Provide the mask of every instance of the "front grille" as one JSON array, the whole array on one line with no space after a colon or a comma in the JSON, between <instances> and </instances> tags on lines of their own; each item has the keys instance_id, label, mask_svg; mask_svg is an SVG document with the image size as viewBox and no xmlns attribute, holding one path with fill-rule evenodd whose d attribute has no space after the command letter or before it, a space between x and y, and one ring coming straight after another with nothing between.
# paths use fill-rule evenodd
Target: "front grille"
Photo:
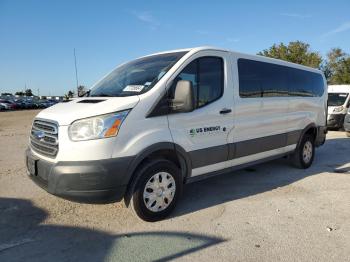
<instances>
[{"instance_id":1,"label":"front grille","mask_svg":"<svg viewBox=\"0 0 350 262\"><path fill-rule=\"evenodd\" d=\"M56 123L50 121L42 120L34 120L32 127L30 138L30 145L33 150L40 154L50 157L54 157L57 155L59 146L58 143L58 127Z\"/></svg>"}]
</instances>

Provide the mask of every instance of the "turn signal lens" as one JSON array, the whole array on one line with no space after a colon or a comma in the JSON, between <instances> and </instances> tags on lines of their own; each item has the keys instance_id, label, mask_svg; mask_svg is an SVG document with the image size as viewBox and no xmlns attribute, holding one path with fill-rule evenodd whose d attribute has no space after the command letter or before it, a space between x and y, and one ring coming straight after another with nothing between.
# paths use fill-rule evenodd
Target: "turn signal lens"
<instances>
[{"instance_id":1,"label":"turn signal lens","mask_svg":"<svg viewBox=\"0 0 350 262\"><path fill-rule=\"evenodd\" d=\"M105 132L104 137L109 137L117 135L117 134L119 130L120 124L121 126L121 121L120 119L116 119L112 126Z\"/></svg>"}]
</instances>

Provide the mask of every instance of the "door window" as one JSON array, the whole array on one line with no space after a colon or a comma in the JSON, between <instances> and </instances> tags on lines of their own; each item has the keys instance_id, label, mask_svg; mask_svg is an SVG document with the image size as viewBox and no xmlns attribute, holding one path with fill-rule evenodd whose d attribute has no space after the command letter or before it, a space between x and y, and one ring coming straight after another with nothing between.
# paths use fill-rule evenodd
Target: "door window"
<instances>
[{"instance_id":1,"label":"door window","mask_svg":"<svg viewBox=\"0 0 350 262\"><path fill-rule=\"evenodd\" d=\"M223 59L218 57L203 57L197 59L193 61L185 67L182 71L175 79L172 88L174 90L178 80L187 80L192 82L192 86L194 91L196 108L202 107L220 98L223 94L224 79L223 64Z\"/></svg>"}]
</instances>

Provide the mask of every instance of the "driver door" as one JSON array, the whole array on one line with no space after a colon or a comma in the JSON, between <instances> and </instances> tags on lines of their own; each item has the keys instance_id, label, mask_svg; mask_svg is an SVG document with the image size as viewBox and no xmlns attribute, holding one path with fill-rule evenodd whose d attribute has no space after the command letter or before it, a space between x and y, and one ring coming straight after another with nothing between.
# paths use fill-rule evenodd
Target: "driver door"
<instances>
[{"instance_id":1,"label":"driver door","mask_svg":"<svg viewBox=\"0 0 350 262\"><path fill-rule=\"evenodd\" d=\"M182 146L189 155L191 159L192 167L192 176L195 176L225 168L229 153L228 140L228 135L233 128L234 124L233 115L233 86L227 83L232 83L228 68L230 68L230 58L228 52L216 51L204 51L196 54L185 64L181 67L173 80L172 84L173 88L179 80L186 80L191 81L195 96L195 109L191 112L170 114L168 118L170 131L175 144Z\"/></svg>"}]
</instances>

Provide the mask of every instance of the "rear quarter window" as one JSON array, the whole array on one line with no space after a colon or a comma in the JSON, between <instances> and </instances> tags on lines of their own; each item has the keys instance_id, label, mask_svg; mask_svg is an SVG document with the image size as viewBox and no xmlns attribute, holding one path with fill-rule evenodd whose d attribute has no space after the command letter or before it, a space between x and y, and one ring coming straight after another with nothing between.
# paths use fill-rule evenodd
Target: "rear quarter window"
<instances>
[{"instance_id":1,"label":"rear quarter window","mask_svg":"<svg viewBox=\"0 0 350 262\"><path fill-rule=\"evenodd\" d=\"M238 61L239 85L239 93L241 98L268 97L283 97L287 96L318 97L323 95L324 91L324 83L322 75L317 73L276 64L240 58Z\"/></svg>"}]
</instances>

